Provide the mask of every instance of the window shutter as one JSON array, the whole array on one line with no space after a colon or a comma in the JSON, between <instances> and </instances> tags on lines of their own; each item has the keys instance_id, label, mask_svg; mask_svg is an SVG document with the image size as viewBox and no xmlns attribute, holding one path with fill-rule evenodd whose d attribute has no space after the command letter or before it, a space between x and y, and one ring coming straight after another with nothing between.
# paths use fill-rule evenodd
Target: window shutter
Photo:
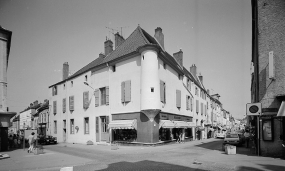
<instances>
[{"instance_id":1,"label":"window shutter","mask_svg":"<svg viewBox=\"0 0 285 171\"><path fill-rule=\"evenodd\" d=\"M194 98L190 97L190 110L193 111L193 99Z\"/></svg>"},{"instance_id":2,"label":"window shutter","mask_svg":"<svg viewBox=\"0 0 285 171\"><path fill-rule=\"evenodd\" d=\"M53 113L56 114L56 110L57 106L56 101L53 101Z\"/></svg>"},{"instance_id":3,"label":"window shutter","mask_svg":"<svg viewBox=\"0 0 285 171\"><path fill-rule=\"evenodd\" d=\"M66 98L64 98L62 102L63 103L62 107L63 105L63 113L67 112L66 111Z\"/></svg>"},{"instance_id":4,"label":"window shutter","mask_svg":"<svg viewBox=\"0 0 285 171\"><path fill-rule=\"evenodd\" d=\"M99 117L96 117L96 133L99 133Z\"/></svg>"},{"instance_id":5,"label":"window shutter","mask_svg":"<svg viewBox=\"0 0 285 171\"><path fill-rule=\"evenodd\" d=\"M107 127L108 129L109 120L109 116L106 116L106 121Z\"/></svg>"},{"instance_id":6,"label":"window shutter","mask_svg":"<svg viewBox=\"0 0 285 171\"><path fill-rule=\"evenodd\" d=\"M160 99L162 103L165 103L166 102L165 97L165 82L164 82L160 80Z\"/></svg>"},{"instance_id":7,"label":"window shutter","mask_svg":"<svg viewBox=\"0 0 285 171\"><path fill-rule=\"evenodd\" d=\"M83 108L86 109L88 108L89 104L89 92L87 91L88 92L83 92Z\"/></svg>"},{"instance_id":8,"label":"window shutter","mask_svg":"<svg viewBox=\"0 0 285 171\"><path fill-rule=\"evenodd\" d=\"M106 89L106 105L109 105L109 86L107 86Z\"/></svg>"},{"instance_id":9,"label":"window shutter","mask_svg":"<svg viewBox=\"0 0 285 171\"><path fill-rule=\"evenodd\" d=\"M186 97L186 110L189 110L189 102L187 94Z\"/></svg>"},{"instance_id":10,"label":"window shutter","mask_svg":"<svg viewBox=\"0 0 285 171\"><path fill-rule=\"evenodd\" d=\"M196 112L199 113L199 100L196 100Z\"/></svg>"},{"instance_id":11,"label":"window shutter","mask_svg":"<svg viewBox=\"0 0 285 171\"><path fill-rule=\"evenodd\" d=\"M96 89L95 92L95 107L98 107L99 105L99 89Z\"/></svg>"},{"instance_id":12,"label":"window shutter","mask_svg":"<svg viewBox=\"0 0 285 171\"><path fill-rule=\"evenodd\" d=\"M69 107L70 111L74 111L74 96L70 96L69 99Z\"/></svg>"},{"instance_id":13,"label":"window shutter","mask_svg":"<svg viewBox=\"0 0 285 171\"><path fill-rule=\"evenodd\" d=\"M180 90L176 90L176 106L180 108L181 106L181 91Z\"/></svg>"},{"instance_id":14,"label":"window shutter","mask_svg":"<svg viewBox=\"0 0 285 171\"><path fill-rule=\"evenodd\" d=\"M131 80L127 80L129 81L125 81L125 102L130 102L131 100Z\"/></svg>"},{"instance_id":15,"label":"window shutter","mask_svg":"<svg viewBox=\"0 0 285 171\"><path fill-rule=\"evenodd\" d=\"M121 85L121 101L122 103L125 102L125 82L122 82Z\"/></svg>"}]
</instances>

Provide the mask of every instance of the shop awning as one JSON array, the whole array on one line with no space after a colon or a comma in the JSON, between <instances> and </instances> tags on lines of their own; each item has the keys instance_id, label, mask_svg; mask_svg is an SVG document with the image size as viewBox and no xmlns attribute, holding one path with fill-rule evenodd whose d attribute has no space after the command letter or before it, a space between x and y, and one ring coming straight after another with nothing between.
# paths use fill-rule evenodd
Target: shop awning
<instances>
[{"instance_id":1,"label":"shop awning","mask_svg":"<svg viewBox=\"0 0 285 171\"><path fill-rule=\"evenodd\" d=\"M186 123L188 122L182 121L173 121L175 126L175 128L186 128L190 126Z\"/></svg>"},{"instance_id":2,"label":"shop awning","mask_svg":"<svg viewBox=\"0 0 285 171\"><path fill-rule=\"evenodd\" d=\"M137 120L135 119L133 120L114 120L109 123L108 126L109 130L110 128L113 129L137 129Z\"/></svg>"},{"instance_id":3,"label":"shop awning","mask_svg":"<svg viewBox=\"0 0 285 171\"><path fill-rule=\"evenodd\" d=\"M285 117L285 101L282 101L281 105L278 111L277 116L281 117Z\"/></svg>"},{"instance_id":4,"label":"shop awning","mask_svg":"<svg viewBox=\"0 0 285 171\"><path fill-rule=\"evenodd\" d=\"M174 122L173 122L169 120L160 120L159 127L159 128L163 127L161 128L175 128L175 126Z\"/></svg>"},{"instance_id":5,"label":"shop awning","mask_svg":"<svg viewBox=\"0 0 285 171\"><path fill-rule=\"evenodd\" d=\"M186 123L190 126L187 127L196 127L196 123L194 122L188 122Z\"/></svg>"}]
</instances>

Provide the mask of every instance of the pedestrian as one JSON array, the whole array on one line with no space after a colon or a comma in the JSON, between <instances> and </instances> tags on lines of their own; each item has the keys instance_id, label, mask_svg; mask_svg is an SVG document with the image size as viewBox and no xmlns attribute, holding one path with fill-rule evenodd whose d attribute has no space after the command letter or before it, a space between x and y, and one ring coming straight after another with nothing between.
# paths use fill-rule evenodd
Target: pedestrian
<instances>
[{"instance_id":1,"label":"pedestrian","mask_svg":"<svg viewBox=\"0 0 285 171\"><path fill-rule=\"evenodd\" d=\"M249 146L249 144L250 134L248 130L246 130L244 134L245 139L246 143L246 148L250 147Z\"/></svg>"},{"instance_id":2,"label":"pedestrian","mask_svg":"<svg viewBox=\"0 0 285 171\"><path fill-rule=\"evenodd\" d=\"M8 139L9 139L9 147L12 148L13 146L13 138L11 134L10 135Z\"/></svg>"},{"instance_id":3,"label":"pedestrian","mask_svg":"<svg viewBox=\"0 0 285 171\"><path fill-rule=\"evenodd\" d=\"M32 132L30 136L29 134L28 141L29 139L29 144L28 153L32 152L34 148L34 141L35 143L34 134L36 133Z\"/></svg>"},{"instance_id":4,"label":"pedestrian","mask_svg":"<svg viewBox=\"0 0 285 171\"><path fill-rule=\"evenodd\" d=\"M13 139L14 148L17 148L18 147L17 138L16 134L14 134Z\"/></svg>"}]
</instances>

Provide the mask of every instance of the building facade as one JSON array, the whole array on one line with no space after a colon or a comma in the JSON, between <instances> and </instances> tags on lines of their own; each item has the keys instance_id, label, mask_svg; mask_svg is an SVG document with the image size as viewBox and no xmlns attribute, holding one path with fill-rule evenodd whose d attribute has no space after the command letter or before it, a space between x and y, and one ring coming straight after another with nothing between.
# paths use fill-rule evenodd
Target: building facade
<instances>
[{"instance_id":1,"label":"building facade","mask_svg":"<svg viewBox=\"0 0 285 171\"><path fill-rule=\"evenodd\" d=\"M180 50L172 56L164 49L164 36L161 28L156 28L154 37L150 35L144 30L139 25L126 40L118 34L115 35L115 48L113 51L113 42L107 39L104 44L105 48L105 53L100 55L93 61L72 75L68 77L68 63L63 63L63 80L53 85L49 86L49 100L51 105L50 122L50 133L57 138L58 142L68 142L85 143L88 141L96 142L125 141L147 143L156 143L160 141L170 141L177 138L180 133L184 139L202 139L207 137L204 124L211 115L207 107L207 97L210 97L203 85L203 78L197 75L197 67L192 65L189 72L183 65L183 52Z\"/></svg>"},{"instance_id":2,"label":"building facade","mask_svg":"<svg viewBox=\"0 0 285 171\"><path fill-rule=\"evenodd\" d=\"M285 52L285 46L284 42L285 38L284 31L285 27L285 2L282 0L271 1L261 0L252 0L252 61L255 70L252 74L251 91L252 102L256 103L260 102L262 106L262 113L260 117L254 116L249 116L249 125L256 131L256 139L255 143L257 146L257 154L264 156L284 156L285 152L285 148L281 145L284 144L284 120L282 116L285 116L283 105L285 98L285 57L284 59Z\"/></svg>"}]
</instances>

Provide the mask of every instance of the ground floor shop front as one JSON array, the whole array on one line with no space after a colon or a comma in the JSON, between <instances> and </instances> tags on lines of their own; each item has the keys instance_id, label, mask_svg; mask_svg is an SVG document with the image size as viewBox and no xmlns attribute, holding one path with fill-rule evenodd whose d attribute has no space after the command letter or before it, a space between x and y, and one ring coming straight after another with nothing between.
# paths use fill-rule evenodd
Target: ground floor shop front
<instances>
[{"instance_id":1,"label":"ground floor shop front","mask_svg":"<svg viewBox=\"0 0 285 171\"><path fill-rule=\"evenodd\" d=\"M125 141L129 142L150 143L156 143L164 141L173 141L178 140L185 141L189 140L198 139L197 132L202 134L204 130L200 125L199 129L196 129L196 125L192 122L192 117L173 114L154 111L145 114L144 112L131 113L115 114L112 115L112 120L108 125L109 130L111 135L111 142ZM152 112L157 112L157 115L150 113Z\"/></svg>"}]
</instances>

